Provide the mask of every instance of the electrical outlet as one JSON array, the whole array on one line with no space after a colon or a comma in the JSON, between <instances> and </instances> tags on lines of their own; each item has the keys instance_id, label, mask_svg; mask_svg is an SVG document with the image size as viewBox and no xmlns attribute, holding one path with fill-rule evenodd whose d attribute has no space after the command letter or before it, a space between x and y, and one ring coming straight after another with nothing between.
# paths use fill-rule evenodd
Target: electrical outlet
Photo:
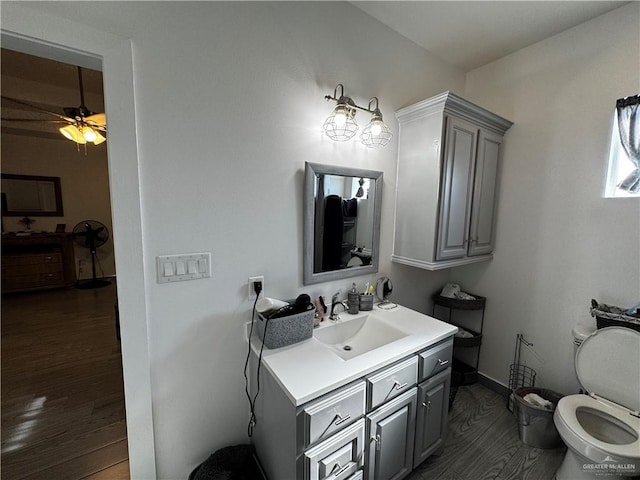
<instances>
[{"instance_id":1,"label":"electrical outlet","mask_svg":"<svg viewBox=\"0 0 640 480\"><path fill-rule=\"evenodd\" d=\"M256 294L254 288L254 282L262 282L262 288L261 295L264 296L265 289L265 285L264 276L255 276L253 277L249 277L248 282L248 301L252 301L256 299Z\"/></svg>"}]
</instances>

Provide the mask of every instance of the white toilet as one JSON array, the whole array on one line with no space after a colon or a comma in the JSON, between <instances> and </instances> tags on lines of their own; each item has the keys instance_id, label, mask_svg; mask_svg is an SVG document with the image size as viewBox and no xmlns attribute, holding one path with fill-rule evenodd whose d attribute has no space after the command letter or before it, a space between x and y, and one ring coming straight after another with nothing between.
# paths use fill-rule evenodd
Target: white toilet
<instances>
[{"instance_id":1,"label":"white toilet","mask_svg":"<svg viewBox=\"0 0 640 480\"><path fill-rule=\"evenodd\" d=\"M589 393L566 396L559 401L554 414L554 422L560 436L568 448L562 464L556 473L556 480L567 480L596 478L602 480L615 480L640 474L640 332L620 327L608 327L595 332L586 338L576 352L575 361L576 372L581 386Z\"/></svg>"}]
</instances>

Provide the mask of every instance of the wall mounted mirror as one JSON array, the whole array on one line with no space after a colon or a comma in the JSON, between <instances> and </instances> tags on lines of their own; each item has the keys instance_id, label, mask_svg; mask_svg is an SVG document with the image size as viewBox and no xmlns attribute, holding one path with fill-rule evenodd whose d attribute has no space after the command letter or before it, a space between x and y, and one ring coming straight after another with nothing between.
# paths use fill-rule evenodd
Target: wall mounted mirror
<instances>
[{"instance_id":1,"label":"wall mounted mirror","mask_svg":"<svg viewBox=\"0 0 640 480\"><path fill-rule=\"evenodd\" d=\"M304 247L303 281L305 285L312 284L374 273L378 272L380 224L383 178L383 172L305 162L304 204Z\"/></svg>"},{"instance_id":2,"label":"wall mounted mirror","mask_svg":"<svg viewBox=\"0 0 640 480\"><path fill-rule=\"evenodd\" d=\"M11 174L1 174L2 216L63 216L63 212L60 177L52 177Z\"/></svg>"}]
</instances>

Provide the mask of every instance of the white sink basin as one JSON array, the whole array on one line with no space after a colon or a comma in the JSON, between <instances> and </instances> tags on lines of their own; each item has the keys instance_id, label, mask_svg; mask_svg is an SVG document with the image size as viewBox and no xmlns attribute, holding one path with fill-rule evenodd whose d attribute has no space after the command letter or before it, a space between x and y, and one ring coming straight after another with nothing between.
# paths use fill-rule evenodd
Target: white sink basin
<instances>
[{"instance_id":1,"label":"white sink basin","mask_svg":"<svg viewBox=\"0 0 640 480\"><path fill-rule=\"evenodd\" d=\"M365 315L350 319L346 319L338 323L320 328L314 331L314 337L319 341L328 346L342 359L348 360L395 341L407 336L408 334L390 325L373 314L365 314Z\"/></svg>"}]
</instances>

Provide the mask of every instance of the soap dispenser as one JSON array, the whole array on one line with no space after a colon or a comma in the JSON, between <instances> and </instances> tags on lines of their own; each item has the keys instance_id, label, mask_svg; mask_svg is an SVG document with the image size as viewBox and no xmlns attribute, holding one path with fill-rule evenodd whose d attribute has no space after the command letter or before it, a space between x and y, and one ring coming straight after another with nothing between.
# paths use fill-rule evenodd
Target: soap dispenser
<instances>
[{"instance_id":1,"label":"soap dispenser","mask_svg":"<svg viewBox=\"0 0 640 480\"><path fill-rule=\"evenodd\" d=\"M348 293L348 314L355 314L359 313L359 293L354 282L351 289Z\"/></svg>"}]
</instances>

